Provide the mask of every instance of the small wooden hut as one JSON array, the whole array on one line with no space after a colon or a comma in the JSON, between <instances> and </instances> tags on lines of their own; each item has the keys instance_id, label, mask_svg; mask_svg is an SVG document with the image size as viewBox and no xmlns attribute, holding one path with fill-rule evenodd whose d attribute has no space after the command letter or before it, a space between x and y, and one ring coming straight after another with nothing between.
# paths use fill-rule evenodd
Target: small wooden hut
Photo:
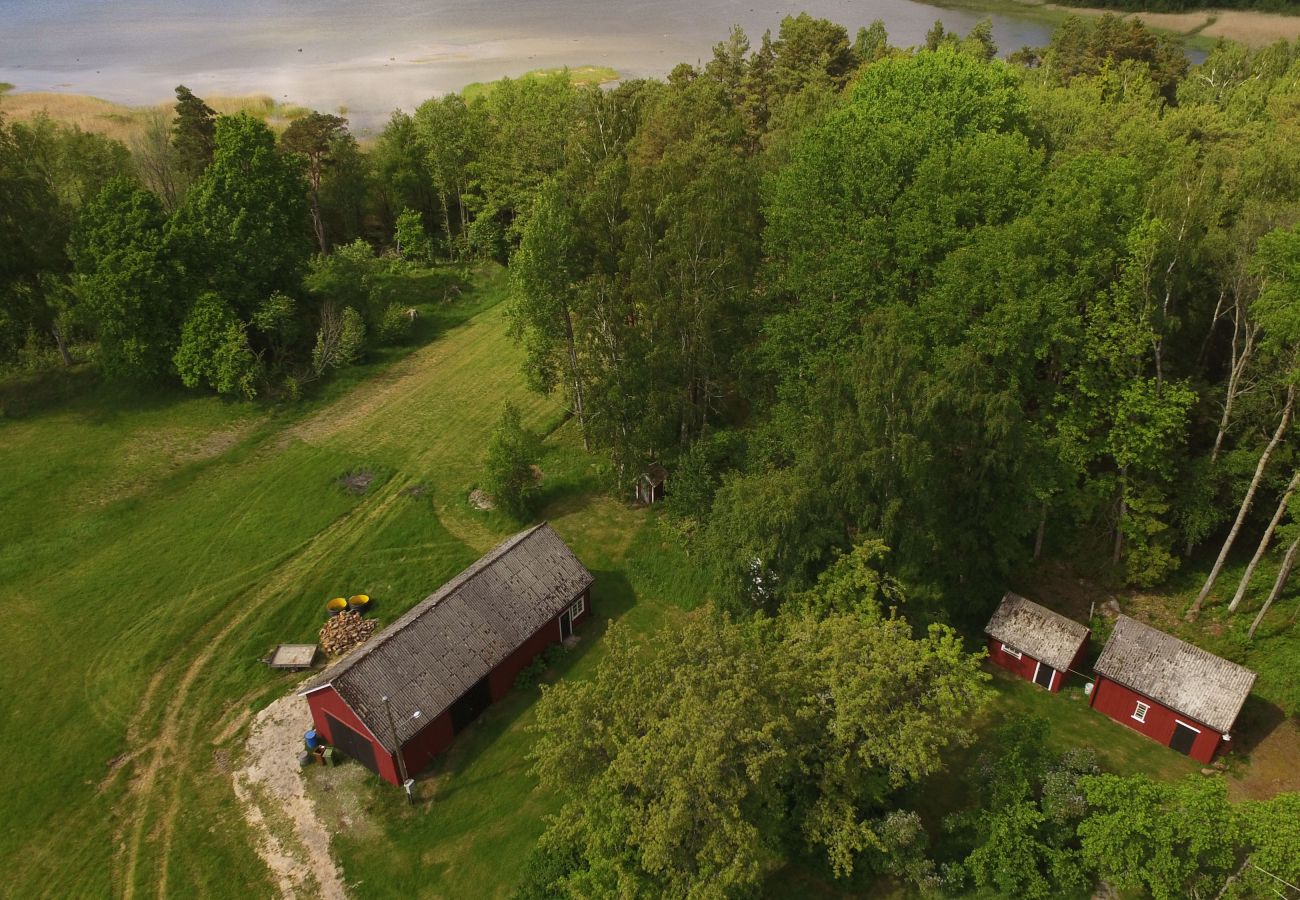
<instances>
[{"instance_id":1,"label":"small wooden hut","mask_svg":"<svg viewBox=\"0 0 1300 900\"><path fill-rule=\"evenodd\" d=\"M636 497L638 502L649 505L662 501L666 493L667 469L657 462L648 467L647 471L641 475L636 484Z\"/></svg>"},{"instance_id":2,"label":"small wooden hut","mask_svg":"<svg viewBox=\"0 0 1300 900\"><path fill-rule=\"evenodd\" d=\"M1012 592L1007 592L986 627L988 654L992 662L1055 693L1059 692L1070 670L1078 671L1085 653L1090 632L1089 628Z\"/></svg>"}]
</instances>

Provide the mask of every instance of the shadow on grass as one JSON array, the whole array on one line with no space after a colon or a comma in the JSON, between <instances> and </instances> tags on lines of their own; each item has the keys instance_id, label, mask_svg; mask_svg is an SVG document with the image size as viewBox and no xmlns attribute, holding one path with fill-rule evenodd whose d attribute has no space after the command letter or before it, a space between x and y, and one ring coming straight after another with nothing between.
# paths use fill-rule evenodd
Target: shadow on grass
<instances>
[{"instance_id":1,"label":"shadow on grass","mask_svg":"<svg viewBox=\"0 0 1300 900\"><path fill-rule=\"evenodd\" d=\"M1235 755L1241 757L1249 756L1261 743L1286 721L1286 714L1282 708L1253 694L1248 696L1233 730L1231 748Z\"/></svg>"},{"instance_id":2,"label":"shadow on grass","mask_svg":"<svg viewBox=\"0 0 1300 900\"><path fill-rule=\"evenodd\" d=\"M458 734L449 749L434 759L428 766L415 776L417 783L436 781L442 775L454 772L459 776L429 796L419 796L415 808L429 808L445 802L465 790L473 790L494 778L497 773L488 771L477 778L464 779L463 774L479 756L515 729L518 721L540 697L538 685L515 685L505 697L488 707L477 719ZM621 572L609 570L593 571L596 580L592 593L589 619L578 624L577 633L580 639L576 646L563 651L545 674L544 683L554 683L572 676L575 670L599 644L612 621L620 617L635 605L636 597L631 585Z\"/></svg>"}]
</instances>

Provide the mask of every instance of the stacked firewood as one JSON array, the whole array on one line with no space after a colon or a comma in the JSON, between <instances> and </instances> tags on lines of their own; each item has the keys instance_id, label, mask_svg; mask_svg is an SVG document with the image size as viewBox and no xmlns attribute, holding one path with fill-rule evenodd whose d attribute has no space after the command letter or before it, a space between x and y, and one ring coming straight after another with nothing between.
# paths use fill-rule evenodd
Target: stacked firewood
<instances>
[{"instance_id":1,"label":"stacked firewood","mask_svg":"<svg viewBox=\"0 0 1300 900\"><path fill-rule=\"evenodd\" d=\"M328 619L320 632L320 645L327 655L340 655L346 653L367 640L375 630L377 624L375 620L365 618L358 612L347 611Z\"/></svg>"}]
</instances>

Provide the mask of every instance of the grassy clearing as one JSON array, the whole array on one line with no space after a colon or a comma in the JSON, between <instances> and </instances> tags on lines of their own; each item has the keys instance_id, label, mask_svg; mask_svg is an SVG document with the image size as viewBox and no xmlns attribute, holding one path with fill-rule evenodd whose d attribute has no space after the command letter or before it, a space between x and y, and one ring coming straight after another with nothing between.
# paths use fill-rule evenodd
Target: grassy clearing
<instances>
[{"instance_id":1,"label":"grassy clearing","mask_svg":"<svg viewBox=\"0 0 1300 900\"><path fill-rule=\"evenodd\" d=\"M237 751L246 713L293 684L256 662L275 642L313 639L326 597L357 590L374 594L380 619L388 619L467 563L511 525L474 513L463 500L503 399L513 399L533 426L546 427L559 417L553 404L525 392L499 306L504 284L498 271L448 307L431 277L420 323L426 335L448 329L436 342L392 352L321 388L312 402L291 409L228 403L171 391L141 392L80 380L81 392L24 408L22 418L0 421L0 458L9 477L0 484L0 577L10 588L0 658L12 690L3 716L5 827L0 833L0 857L9 862L6 891L18 896L162 896L191 888L211 896L270 892L233 799L223 757ZM367 494L356 498L338 487L338 476L361 466L378 475Z\"/></svg>"},{"instance_id":2,"label":"grassy clearing","mask_svg":"<svg viewBox=\"0 0 1300 900\"><path fill-rule=\"evenodd\" d=\"M620 76L616 69L605 66L580 66L576 67L547 68L528 71L515 80L542 78L549 78L566 75L574 86L598 85L610 83L618 80ZM471 101L480 97L485 97L495 89L499 81L490 82L473 82L462 88L461 93L466 101Z\"/></svg>"},{"instance_id":3,"label":"grassy clearing","mask_svg":"<svg viewBox=\"0 0 1300 900\"><path fill-rule=\"evenodd\" d=\"M506 897L529 850L544 826L544 816L558 810L558 798L539 790L527 757L532 744L533 704L540 690L520 687L484 713L419 780L417 805L409 808L400 794L370 775L341 790L329 783L336 780L313 771L313 789L323 808L347 809L350 825L339 831L334 847L350 883L362 883L367 897ZM565 652L545 675L546 681L587 677L603 653L600 637L611 620L623 620L640 633L651 634L670 618L700 603L707 589L697 568L646 514L601 494L601 470L581 448L574 428L567 425L551 435L541 466L545 474L542 516L548 518L596 576L591 619L581 628L578 648Z\"/></svg>"},{"instance_id":4,"label":"grassy clearing","mask_svg":"<svg viewBox=\"0 0 1300 900\"><path fill-rule=\"evenodd\" d=\"M465 500L504 399L515 401L530 426L547 432L541 510L596 575L592 620L581 630L582 642L549 670L547 680L587 677L600 657L602 631L616 618L645 635L704 600L708 588L697 567L650 514L607 496L608 476L552 402L526 392L517 370L521 355L505 334L503 272L487 267L453 303L446 288L464 273L428 272L410 280L407 297L422 313L411 346L389 350L321 386L300 406L233 404L171 390L146 391L100 384L84 371L62 376L45 390L0 385L0 405L20 418L0 419L0 507L0 577L8 587L0 666L11 688L0 726L7 764L0 773L5 809L0 855L8 864L4 894L15 896L265 896L273 893L229 784L251 712L292 689L298 677L269 671L257 662L276 642L313 640L328 596L371 593L379 620L389 622L517 526L499 514L474 511ZM335 847L348 883L364 896L504 897L557 799L538 790L527 760L536 688L517 690L489 711L421 778L416 806L354 766L310 772L311 789L338 830ZM1048 714L1058 746L1093 745L1108 768L1174 778L1195 765L1092 711L1078 697L1050 695L1025 682L997 677L998 700L978 724L983 744L953 755L948 771L914 790L932 825L965 797L962 770L986 745L993 725L1015 711ZM779 873L771 892L841 895L812 865ZM361 468L376 476L359 498L340 488L339 476Z\"/></svg>"},{"instance_id":5,"label":"grassy clearing","mask_svg":"<svg viewBox=\"0 0 1300 900\"><path fill-rule=\"evenodd\" d=\"M130 145L143 135L150 120L161 114L169 121L173 113L174 100L143 106L128 106L88 95L53 92L25 92L13 90L11 85L8 91L0 90L0 113L17 121L29 120L43 115L62 123L78 127L83 131L100 134ZM244 96L206 96L205 101L220 114L248 113L278 130L309 111L304 107L278 102L268 95L257 94Z\"/></svg>"}]
</instances>

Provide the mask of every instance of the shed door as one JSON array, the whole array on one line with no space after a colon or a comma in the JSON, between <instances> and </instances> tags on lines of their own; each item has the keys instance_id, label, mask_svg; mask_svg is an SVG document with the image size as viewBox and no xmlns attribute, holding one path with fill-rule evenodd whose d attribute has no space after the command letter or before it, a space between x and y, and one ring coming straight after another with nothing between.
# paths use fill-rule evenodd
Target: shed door
<instances>
[{"instance_id":1,"label":"shed door","mask_svg":"<svg viewBox=\"0 0 1300 900\"><path fill-rule=\"evenodd\" d=\"M559 617L560 632L562 641L567 639L573 634L572 621L570 610L566 609Z\"/></svg>"},{"instance_id":2,"label":"shed door","mask_svg":"<svg viewBox=\"0 0 1300 900\"><path fill-rule=\"evenodd\" d=\"M338 720L327 712L326 716L330 733L333 737L335 746L347 756L355 760L373 772L378 773L373 743L358 732Z\"/></svg>"},{"instance_id":3,"label":"shed door","mask_svg":"<svg viewBox=\"0 0 1300 900\"><path fill-rule=\"evenodd\" d=\"M1177 722L1169 746L1174 749L1184 754L1189 754L1199 732L1181 722Z\"/></svg>"},{"instance_id":4,"label":"shed door","mask_svg":"<svg viewBox=\"0 0 1300 900\"><path fill-rule=\"evenodd\" d=\"M1039 662L1035 673L1034 682L1050 690L1055 670L1051 667L1043 663Z\"/></svg>"},{"instance_id":5,"label":"shed door","mask_svg":"<svg viewBox=\"0 0 1300 900\"><path fill-rule=\"evenodd\" d=\"M450 710L454 732L458 733L474 721L491 702L491 694L488 676L484 676L467 692L452 705Z\"/></svg>"}]
</instances>

